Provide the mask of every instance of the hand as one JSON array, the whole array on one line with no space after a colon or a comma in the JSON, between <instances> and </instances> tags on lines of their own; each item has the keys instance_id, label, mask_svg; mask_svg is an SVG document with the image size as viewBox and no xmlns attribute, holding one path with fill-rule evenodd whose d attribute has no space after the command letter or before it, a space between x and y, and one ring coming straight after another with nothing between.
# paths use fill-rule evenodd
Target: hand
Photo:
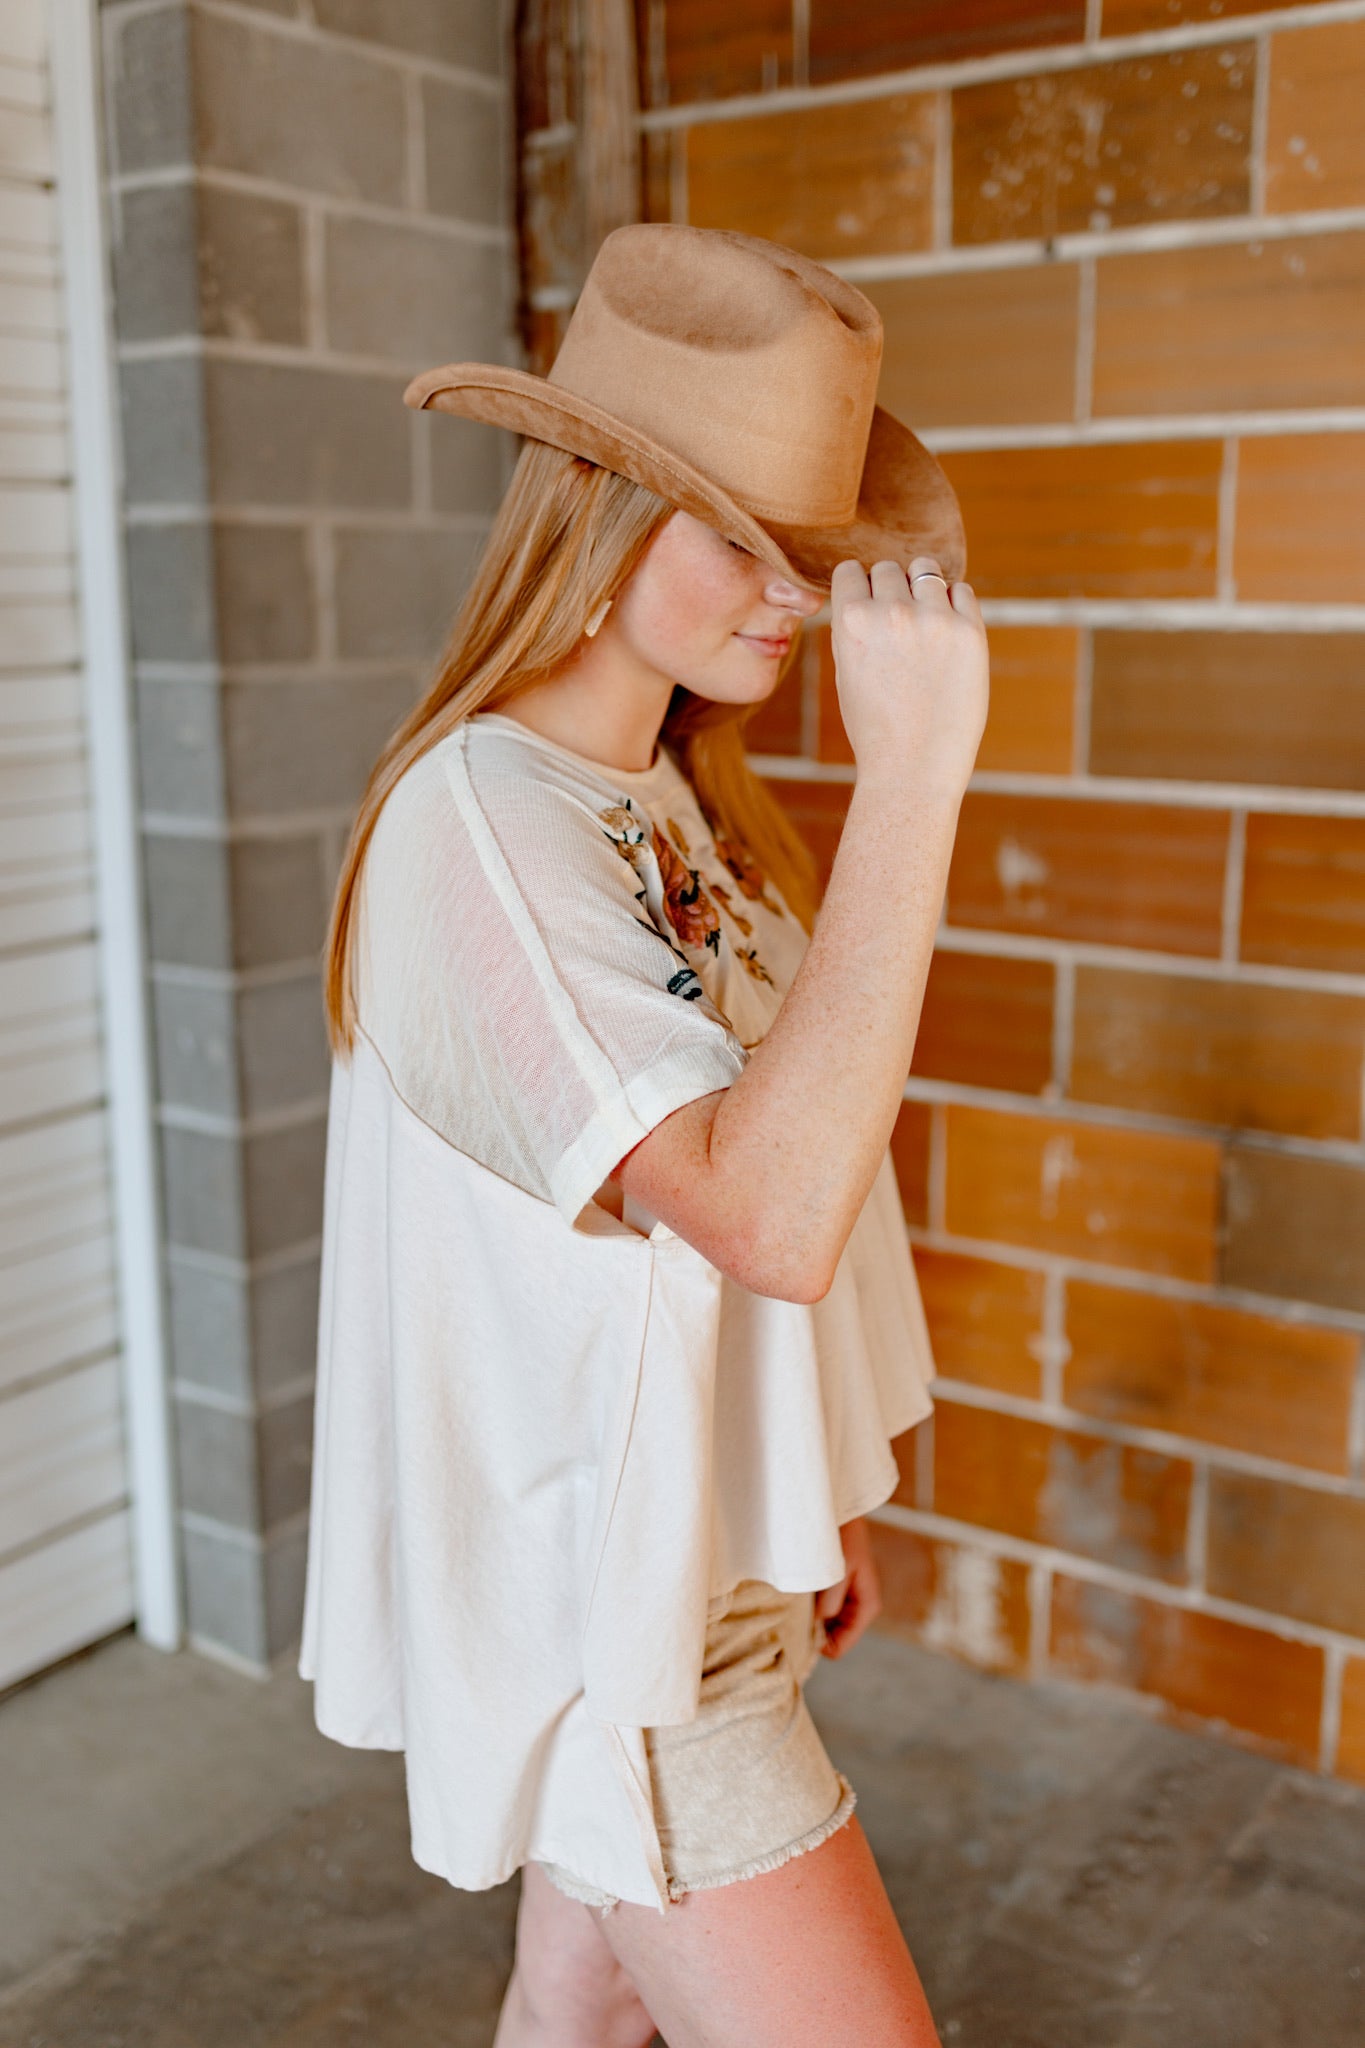
<instances>
[{"instance_id":1,"label":"hand","mask_svg":"<svg viewBox=\"0 0 1365 2048\"><path fill-rule=\"evenodd\" d=\"M937 559L926 555L913 560L908 574L891 560L874 563L869 574L853 559L837 564L831 582L832 640L839 705L860 775L868 770L956 802L970 777L984 727L988 703L988 659L985 630L976 596L967 582L945 584Z\"/></svg>"},{"instance_id":2,"label":"hand","mask_svg":"<svg viewBox=\"0 0 1365 2048\"><path fill-rule=\"evenodd\" d=\"M866 1520L860 1517L840 1527L840 1536L847 1570L843 1581L816 1594L815 1614L826 1623L826 1637L821 1653L835 1659L852 1647L881 1610L881 1591Z\"/></svg>"}]
</instances>

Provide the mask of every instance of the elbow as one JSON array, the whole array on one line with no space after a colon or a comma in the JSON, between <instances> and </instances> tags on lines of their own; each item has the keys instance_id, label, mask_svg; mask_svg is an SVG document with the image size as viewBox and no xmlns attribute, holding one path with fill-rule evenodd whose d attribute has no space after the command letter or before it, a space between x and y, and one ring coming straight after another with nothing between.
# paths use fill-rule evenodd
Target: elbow
<instances>
[{"instance_id":1,"label":"elbow","mask_svg":"<svg viewBox=\"0 0 1365 2048\"><path fill-rule=\"evenodd\" d=\"M741 1258L726 1268L732 1278L752 1292L802 1305L812 1305L823 1299L833 1286L840 1248L813 1248L795 1245L785 1236L772 1242L749 1242Z\"/></svg>"}]
</instances>

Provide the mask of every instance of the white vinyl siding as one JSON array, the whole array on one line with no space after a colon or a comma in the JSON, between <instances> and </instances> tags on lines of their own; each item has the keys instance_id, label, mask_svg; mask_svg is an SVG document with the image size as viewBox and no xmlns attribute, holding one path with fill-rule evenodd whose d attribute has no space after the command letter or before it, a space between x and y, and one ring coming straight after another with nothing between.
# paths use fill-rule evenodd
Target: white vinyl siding
<instances>
[{"instance_id":1,"label":"white vinyl siding","mask_svg":"<svg viewBox=\"0 0 1365 2048\"><path fill-rule=\"evenodd\" d=\"M45 0L8 0L0 13L0 1687L14 1682L132 1620L134 1601L100 988L88 743L83 698L65 334Z\"/></svg>"}]
</instances>

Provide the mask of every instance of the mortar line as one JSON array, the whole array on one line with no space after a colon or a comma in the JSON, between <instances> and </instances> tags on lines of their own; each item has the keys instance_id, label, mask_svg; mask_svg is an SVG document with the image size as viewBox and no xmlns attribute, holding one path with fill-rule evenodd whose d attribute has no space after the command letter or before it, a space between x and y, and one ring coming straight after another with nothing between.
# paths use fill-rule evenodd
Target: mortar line
<instances>
[{"instance_id":1,"label":"mortar line","mask_svg":"<svg viewBox=\"0 0 1365 2048\"><path fill-rule=\"evenodd\" d=\"M803 636L801 659L801 736L803 749L813 754L819 747L820 715L820 683L818 650L813 636L808 633Z\"/></svg>"},{"instance_id":2,"label":"mortar line","mask_svg":"<svg viewBox=\"0 0 1365 2048\"><path fill-rule=\"evenodd\" d=\"M668 100L665 0L648 0L647 31L648 98L652 105L665 106Z\"/></svg>"},{"instance_id":3,"label":"mortar line","mask_svg":"<svg viewBox=\"0 0 1365 2048\"><path fill-rule=\"evenodd\" d=\"M669 165L669 197L671 222L687 225L689 200L686 146L686 130L672 135Z\"/></svg>"},{"instance_id":4,"label":"mortar line","mask_svg":"<svg viewBox=\"0 0 1365 2048\"><path fill-rule=\"evenodd\" d=\"M163 1101L157 1104L155 1120L160 1128L190 1134L243 1140L300 1128L325 1120L329 1106L327 1092L321 1092L316 1095L269 1110L240 1115L201 1111L190 1106Z\"/></svg>"},{"instance_id":5,"label":"mortar line","mask_svg":"<svg viewBox=\"0 0 1365 2048\"><path fill-rule=\"evenodd\" d=\"M432 440L421 415L415 411L410 417L413 490L412 509L420 515L427 518L438 515L434 500L432 473Z\"/></svg>"},{"instance_id":6,"label":"mortar line","mask_svg":"<svg viewBox=\"0 0 1365 2048\"><path fill-rule=\"evenodd\" d=\"M1359 1481L1365 1480L1365 1338L1362 1338L1356 1373L1348 1429L1348 1469L1353 1478Z\"/></svg>"},{"instance_id":7,"label":"mortar line","mask_svg":"<svg viewBox=\"0 0 1365 2048\"><path fill-rule=\"evenodd\" d=\"M1112 414L1048 423L926 428L920 437L942 453L1134 445L1160 446L1170 442L1221 440L1365 432L1365 406L1269 409L1253 413L1222 414L1174 411L1158 416ZM1231 594L1220 589L1224 602Z\"/></svg>"},{"instance_id":8,"label":"mortar line","mask_svg":"<svg viewBox=\"0 0 1365 2048\"><path fill-rule=\"evenodd\" d=\"M188 1507L181 1507L177 1518L185 1528L231 1542L238 1547L260 1555L279 1540L307 1531L309 1518L307 1507L272 1524L267 1532L249 1531Z\"/></svg>"},{"instance_id":9,"label":"mortar line","mask_svg":"<svg viewBox=\"0 0 1365 2048\"><path fill-rule=\"evenodd\" d=\"M1209 1594L1195 1594L1189 1588L1123 1570L1086 1556L1006 1534L983 1525L958 1521L938 1513L888 1502L872 1510L870 1519L967 1548L975 1548L1028 1565L1037 1563L1061 1575L1188 1612L1226 1620L1284 1640L1322 1648L1338 1646L1345 1655L1360 1655L1362 1641L1320 1626Z\"/></svg>"},{"instance_id":10,"label":"mortar line","mask_svg":"<svg viewBox=\"0 0 1365 2048\"><path fill-rule=\"evenodd\" d=\"M1240 458L1240 445L1237 435L1230 435L1225 439L1219 476L1217 518L1217 544L1215 578L1218 597L1223 603L1236 604L1235 558L1236 515Z\"/></svg>"},{"instance_id":11,"label":"mortar line","mask_svg":"<svg viewBox=\"0 0 1365 2048\"><path fill-rule=\"evenodd\" d=\"M1044 1275L1042 1323L1042 1343L1040 1347L1040 1385L1039 1404L1042 1409L1059 1415L1066 1412L1064 1385L1065 1368L1070 1356L1070 1346L1066 1334L1066 1284L1062 1273L1055 1269Z\"/></svg>"},{"instance_id":12,"label":"mortar line","mask_svg":"<svg viewBox=\"0 0 1365 2048\"><path fill-rule=\"evenodd\" d=\"M425 161L425 128L421 77L414 73L405 71L402 82L404 118L404 182L408 206L415 212L425 212L427 208Z\"/></svg>"},{"instance_id":13,"label":"mortar line","mask_svg":"<svg viewBox=\"0 0 1365 2048\"><path fill-rule=\"evenodd\" d=\"M1094 365L1097 312L1097 263L1093 254L1080 257L1077 267L1077 330L1074 369L1074 418L1077 424L1089 423L1092 413Z\"/></svg>"},{"instance_id":14,"label":"mortar line","mask_svg":"<svg viewBox=\"0 0 1365 2048\"><path fill-rule=\"evenodd\" d=\"M347 197L312 187L295 185L261 174L216 167L202 167L184 162L119 174L108 181L108 189L119 194L191 183L280 202L295 207L311 204L323 214L346 222L361 220L374 224L447 235L450 239L498 245L515 241L510 227L429 211L416 214L408 207L360 197Z\"/></svg>"},{"instance_id":15,"label":"mortar line","mask_svg":"<svg viewBox=\"0 0 1365 2048\"><path fill-rule=\"evenodd\" d=\"M1094 649L1093 632L1084 626L1078 628L1076 664L1073 693L1072 752L1072 775L1078 777L1087 777L1089 769L1093 684Z\"/></svg>"},{"instance_id":16,"label":"mortar line","mask_svg":"<svg viewBox=\"0 0 1365 2048\"><path fill-rule=\"evenodd\" d=\"M935 250L947 251L953 242L954 183L953 178L953 126L951 93L939 93L935 114L934 141L934 159L932 179L932 240Z\"/></svg>"},{"instance_id":17,"label":"mortar line","mask_svg":"<svg viewBox=\"0 0 1365 2048\"><path fill-rule=\"evenodd\" d=\"M916 1427L914 1438L914 1484L917 1504L922 1511L932 1512L935 1498L934 1465L934 1444L935 1422L932 1413Z\"/></svg>"},{"instance_id":18,"label":"mortar line","mask_svg":"<svg viewBox=\"0 0 1365 2048\"><path fill-rule=\"evenodd\" d=\"M1209 1482L1209 1465L1202 1460L1196 1460L1193 1466L1187 1517L1185 1557L1187 1578L1191 1587L1199 1591L1206 1591Z\"/></svg>"},{"instance_id":19,"label":"mortar line","mask_svg":"<svg viewBox=\"0 0 1365 2048\"><path fill-rule=\"evenodd\" d=\"M907 1225L907 1236L913 1248L965 1256L1016 1270L1044 1274L1058 1269L1066 1280L1100 1285L1112 1291L1245 1312L1266 1320L1309 1329L1340 1330L1357 1336L1365 1330L1365 1312L1259 1294L1227 1283L1204 1282L1083 1259L1030 1246L922 1226ZM1224 1452L1235 1460L1247 1453ZM1313 1469L1294 1466L1293 1471Z\"/></svg>"},{"instance_id":20,"label":"mortar line","mask_svg":"<svg viewBox=\"0 0 1365 2048\"><path fill-rule=\"evenodd\" d=\"M1365 207L1356 205L1255 216L1247 213L1146 221L1103 228L1060 230L1048 237L1036 236L959 244L944 252L921 248L883 251L856 256L822 258L827 266L853 282L965 271L991 271L1079 261L1083 257L1159 253L1246 242L1262 243L1361 231Z\"/></svg>"},{"instance_id":21,"label":"mortar line","mask_svg":"<svg viewBox=\"0 0 1365 2048\"><path fill-rule=\"evenodd\" d=\"M149 963L149 980L159 987L228 995L285 985L312 977L319 968L318 951L313 951L290 959L252 967L220 967L190 966L178 963Z\"/></svg>"},{"instance_id":22,"label":"mortar line","mask_svg":"<svg viewBox=\"0 0 1365 2048\"><path fill-rule=\"evenodd\" d=\"M1230 817L1220 918L1220 959L1226 965L1235 967L1239 956L1246 840L1247 812L1241 808L1235 808Z\"/></svg>"},{"instance_id":23,"label":"mortar line","mask_svg":"<svg viewBox=\"0 0 1365 2048\"><path fill-rule=\"evenodd\" d=\"M1233 969L1209 956L1178 955L1140 949L974 930L941 924L935 942L941 950L1009 958L1092 965L1191 978L1359 997L1365 994L1365 975L1238 961ZM1249 1142L1258 1142L1260 1134L1240 1131ZM1000 1091L982 1091L983 1099L994 1099Z\"/></svg>"},{"instance_id":24,"label":"mortar line","mask_svg":"<svg viewBox=\"0 0 1365 2048\"><path fill-rule=\"evenodd\" d=\"M1268 174L1268 141L1270 70L1272 61L1271 35L1263 31L1255 37L1256 48L1249 158L1249 210L1254 215L1265 215Z\"/></svg>"},{"instance_id":25,"label":"mortar line","mask_svg":"<svg viewBox=\"0 0 1365 2048\"><path fill-rule=\"evenodd\" d=\"M1052 1067L1050 1082L1051 1100L1061 1102L1067 1099L1070 1084L1074 1034L1075 959L1068 957L1056 961L1054 969L1054 990L1051 1049Z\"/></svg>"},{"instance_id":26,"label":"mortar line","mask_svg":"<svg viewBox=\"0 0 1365 2048\"><path fill-rule=\"evenodd\" d=\"M315 642L319 660L330 665L337 660L337 608L336 529L328 523L314 521L305 528L306 544L313 568L315 595Z\"/></svg>"},{"instance_id":27,"label":"mortar line","mask_svg":"<svg viewBox=\"0 0 1365 2048\"><path fill-rule=\"evenodd\" d=\"M1328 1641L1324 1647L1323 1695L1319 1735L1318 1769L1329 1776L1335 1771L1339 1747L1342 1698L1346 1656L1345 1648L1339 1641Z\"/></svg>"},{"instance_id":28,"label":"mortar line","mask_svg":"<svg viewBox=\"0 0 1365 2048\"><path fill-rule=\"evenodd\" d=\"M1050 1662L1051 1609L1053 1579L1051 1569L1043 1562L1032 1560L1028 1566L1029 1635L1028 1654L1029 1678L1035 1682L1046 1677Z\"/></svg>"},{"instance_id":29,"label":"mortar line","mask_svg":"<svg viewBox=\"0 0 1365 2048\"><path fill-rule=\"evenodd\" d=\"M1075 1100L1061 1102L1038 1095L911 1074L904 1085L904 1101L960 1106L1106 1133L1122 1132L1181 1140L1204 1149L1231 1142L1246 1150L1361 1167L1362 1153L1358 1139L1307 1137L1297 1133L1254 1129L1243 1125L1223 1124L1155 1110L1137 1110L1126 1105Z\"/></svg>"},{"instance_id":30,"label":"mortar line","mask_svg":"<svg viewBox=\"0 0 1365 2048\"><path fill-rule=\"evenodd\" d=\"M1169 631L1207 630L1212 631L1318 633L1359 633L1365 630L1365 603L1335 602L1310 604L1243 602L1230 606L1211 599L1055 599L995 597L981 600L986 624L1051 625L1087 625L1118 630Z\"/></svg>"},{"instance_id":31,"label":"mortar line","mask_svg":"<svg viewBox=\"0 0 1365 2048\"><path fill-rule=\"evenodd\" d=\"M176 1266L243 1283L318 1260L321 1253L321 1237L312 1237L290 1245L286 1248L243 1258L173 1243L167 1246L169 1260Z\"/></svg>"},{"instance_id":32,"label":"mortar line","mask_svg":"<svg viewBox=\"0 0 1365 2048\"><path fill-rule=\"evenodd\" d=\"M293 526L308 520L346 530L383 528L389 530L478 534L488 529L492 514L434 510L416 518L410 501L399 505L333 507L303 502L286 506L233 503L225 500L221 505L144 503L128 507L127 524L142 527L205 524L211 514L214 525ZM219 667L215 664L142 661L137 664L139 674ZM254 664L262 669L272 664Z\"/></svg>"},{"instance_id":33,"label":"mortar line","mask_svg":"<svg viewBox=\"0 0 1365 2048\"><path fill-rule=\"evenodd\" d=\"M727 98L653 109L641 116L641 126L653 129L722 122L828 105L860 103L901 95L1030 77L1046 77L1198 48L1248 44L1257 36L1365 19L1365 0L1332 0L1313 9L1310 23L1304 23L1301 8L1285 7L1257 17L1255 26L1225 17L1103 39L1099 45L1080 40L892 70L869 77L834 81L824 85L737 94ZM209 0L214 7L222 7L226 0Z\"/></svg>"},{"instance_id":34,"label":"mortar line","mask_svg":"<svg viewBox=\"0 0 1365 2048\"><path fill-rule=\"evenodd\" d=\"M174 1375L169 1383L173 1397L184 1404L250 1421L259 1419L295 1403L313 1390L316 1384L316 1375L311 1372L296 1377L263 1395L245 1397Z\"/></svg>"},{"instance_id":35,"label":"mortar line","mask_svg":"<svg viewBox=\"0 0 1365 2048\"><path fill-rule=\"evenodd\" d=\"M1318 790L1301 786L1164 780L1159 778L976 770L970 779L968 792L1071 801L1098 801L1115 806L1130 802L1167 809L1208 809L1231 812L1240 808L1259 813L1355 817L1365 815L1365 790ZM856 763L818 762L802 757L755 754L748 758L757 772L772 779L855 784Z\"/></svg>"},{"instance_id":36,"label":"mortar line","mask_svg":"<svg viewBox=\"0 0 1365 2048\"><path fill-rule=\"evenodd\" d=\"M1339 1498L1359 1499L1361 1490L1353 1479L1318 1468L1245 1451L1208 1439L1133 1423L1116 1422L1084 1410L945 1376L935 1380L937 1402L1043 1424L1102 1442L1147 1450L1184 1463L1206 1463L1211 1467ZM1202 1543L1205 1531L1197 1528L1194 1536Z\"/></svg>"},{"instance_id":37,"label":"mortar line","mask_svg":"<svg viewBox=\"0 0 1365 2048\"><path fill-rule=\"evenodd\" d=\"M792 81L794 89L809 89L810 0L792 0L791 21L792 47Z\"/></svg>"},{"instance_id":38,"label":"mortar line","mask_svg":"<svg viewBox=\"0 0 1365 2048\"><path fill-rule=\"evenodd\" d=\"M293 42L318 45L340 51L385 69L432 77L492 97L503 97L509 88L503 78L444 60L347 33L297 16L262 14L257 8L231 0L196 0L197 10L207 16L233 21L244 27L281 36ZM131 6L120 9L121 19L158 10L162 0L150 0L146 8Z\"/></svg>"},{"instance_id":39,"label":"mortar line","mask_svg":"<svg viewBox=\"0 0 1365 2048\"><path fill-rule=\"evenodd\" d=\"M930 1228L946 1229L947 1148L946 1107L940 1100L931 1106L930 1118L926 1205Z\"/></svg>"}]
</instances>

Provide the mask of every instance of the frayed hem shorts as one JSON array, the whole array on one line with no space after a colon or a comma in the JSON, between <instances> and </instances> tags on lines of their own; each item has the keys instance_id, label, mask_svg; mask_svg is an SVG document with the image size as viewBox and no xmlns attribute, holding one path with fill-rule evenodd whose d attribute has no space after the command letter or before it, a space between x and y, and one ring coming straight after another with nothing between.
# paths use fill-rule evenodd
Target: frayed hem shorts
<instances>
[{"instance_id":1,"label":"frayed hem shorts","mask_svg":"<svg viewBox=\"0 0 1365 2048\"><path fill-rule=\"evenodd\" d=\"M807 1707L802 1686L816 1662L824 1634L812 1593L786 1594L760 1580L748 1580L710 1603L698 1715L688 1723L644 1730L660 1844L670 1899L763 1873L822 1843L851 1817L857 1797L847 1779L832 1765ZM559 1890L606 1913L620 1902L559 1865L547 1862L541 1866Z\"/></svg>"}]
</instances>

